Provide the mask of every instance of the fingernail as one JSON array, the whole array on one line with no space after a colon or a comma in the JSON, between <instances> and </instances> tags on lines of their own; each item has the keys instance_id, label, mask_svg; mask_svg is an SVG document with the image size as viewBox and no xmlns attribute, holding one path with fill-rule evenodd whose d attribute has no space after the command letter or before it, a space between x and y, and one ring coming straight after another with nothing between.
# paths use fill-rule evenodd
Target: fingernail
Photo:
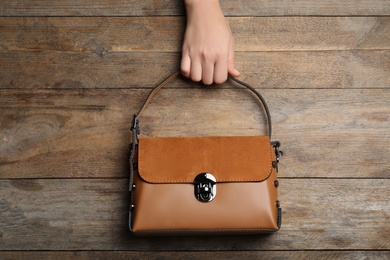
<instances>
[{"instance_id":1,"label":"fingernail","mask_svg":"<svg viewBox=\"0 0 390 260\"><path fill-rule=\"evenodd\" d=\"M239 75L240 75L240 73L235 67L234 72Z\"/></svg>"}]
</instances>

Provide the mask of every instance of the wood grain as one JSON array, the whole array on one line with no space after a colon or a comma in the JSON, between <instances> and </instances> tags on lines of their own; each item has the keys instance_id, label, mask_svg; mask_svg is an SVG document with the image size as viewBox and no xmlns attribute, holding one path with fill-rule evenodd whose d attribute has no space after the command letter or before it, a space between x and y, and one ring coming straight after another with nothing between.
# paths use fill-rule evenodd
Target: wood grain
<instances>
[{"instance_id":1,"label":"wood grain","mask_svg":"<svg viewBox=\"0 0 390 260\"><path fill-rule=\"evenodd\" d=\"M95 52L180 52L184 35L185 19L181 17L0 17L2 36L0 47L0 53L29 52L80 52L84 53ZM244 51L340 50L363 49L390 49L390 17L232 17L228 18L235 40L235 51Z\"/></svg>"},{"instance_id":2,"label":"wood grain","mask_svg":"<svg viewBox=\"0 0 390 260\"><path fill-rule=\"evenodd\" d=\"M390 259L390 0L293 0L219 0L235 37L236 66L242 74L240 79L256 87L264 96L270 108L273 122L273 140L281 140L284 153L279 166L279 197L283 211L282 229L277 234L261 236L137 238L128 232L128 163L131 119L153 86L169 74L179 69L186 20L183 0L67 0L1 0L0 8L0 259L210 259ZM157 94L141 117L142 136L265 135L265 119L258 102L252 94L232 84L206 87L178 79Z\"/></svg>"},{"instance_id":3,"label":"wood grain","mask_svg":"<svg viewBox=\"0 0 390 260\"><path fill-rule=\"evenodd\" d=\"M0 91L0 129L0 178L115 177L128 177L128 145L130 141L130 133L129 129L132 116L140 107L149 91L140 89L136 90L115 89L107 90L66 89L56 90L26 90L11 89ZM390 178L390 134L388 130L390 126L390 89L357 90L353 91L347 90L263 90L259 89L268 103L273 121L273 140L281 140L285 154L280 165L280 177L326 177L343 178L347 177ZM182 79L177 79L171 88L161 90L154 98L142 115L141 122L143 136L192 136L215 135L259 135L266 134L263 114L258 102L250 92L241 88L225 89L221 87L193 88L182 89L177 87L184 83Z\"/></svg>"},{"instance_id":4,"label":"wood grain","mask_svg":"<svg viewBox=\"0 0 390 260\"><path fill-rule=\"evenodd\" d=\"M185 12L182 1L172 0L146 0L142 1L132 0L125 1L115 0L109 2L102 0L88 0L70 1L40 0L35 1L21 0L3 0L0 6L0 15L3 16L140 16L171 15L183 15ZM292 1L284 0L280 1L266 0L242 0L238 2L234 0L221 0L221 5L225 15L240 16L286 16L291 15L350 16L362 15L366 16L371 15L390 15L390 5L388 1L384 0L366 0L356 1L352 0L336 1L326 0Z\"/></svg>"},{"instance_id":5,"label":"wood grain","mask_svg":"<svg viewBox=\"0 0 390 260\"><path fill-rule=\"evenodd\" d=\"M324 260L343 259L347 259L351 260L356 259L390 259L390 251L236 251L214 251L192 252L170 251L161 252L151 251L72 251L68 252L64 251L0 251L0 257L9 260L32 259L59 259L63 260L84 259L132 259L136 260L151 259L191 259L195 260L214 259L257 259L261 260L276 259L282 259L291 260L300 259L305 260L320 259Z\"/></svg>"},{"instance_id":6,"label":"wood grain","mask_svg":"<svg viewBox=\"0 0 390 260\"><path fill-rule=\"evenodd\" d=\"M151 88L165 77L175 71L179 70L180 60L180 53L133 53L69 54L0 54L0 88L22 88L26 89L47 88L56 88L60 89L69 88L77 89L90 88ZM334 51L270 52L240 52L236 54L236 65L243 75L239 78L254 86L276 89L302 88L309 89L315 88L324 89L346 88L350 89L365 88L390 88L390 50L362 50L360 51Z\"/></svg>"},{"instance_id":7,"label":"wood grain","mask_svg":"<svg viewBox=\"0 0 390 260\"><path fill-rule=\"evenodd\" d=\"M279 189L280 200L283 211L282 229L278 233L271 235L219 237L196 237L140 238L131 236L127 228L128 208L128 179L62 179L52 180L43 179L39 180L0 180L1 209L0 222L1 239L0 250L151 250L155 251L174 250L240 250L305 250L313 249L356 250L390 250L390 205L388 201L390 180L334 179L281 179Z\"/></svg>"}]
</instances>

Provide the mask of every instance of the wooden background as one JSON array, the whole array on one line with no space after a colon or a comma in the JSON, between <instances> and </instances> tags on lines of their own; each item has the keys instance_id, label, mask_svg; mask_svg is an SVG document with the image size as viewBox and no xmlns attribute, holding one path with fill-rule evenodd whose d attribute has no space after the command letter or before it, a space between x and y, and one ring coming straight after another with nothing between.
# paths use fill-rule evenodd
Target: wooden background
<instances>
[{"instance_id":1,"label":"wooden background","mask_svg":"<svg viewBox=\"0 0 390 260\"><path fill-rule=\"evenodd\" d=\"M166 76L178 69L185 22L183 2L178 0L110 0L35 0L2 0L0 6L0 258L11 259L51 258L66 259L186 258L325 259L390 259L390 0L305 0L288 1L260 0L221 0L222 8L229 21L235 38L237 67L242 73L241 79L256 87L264 96L270 107L274 129L273 139L281 141L285 156L281 158L279 195L283 212L282 228L277 234L260 236L139 238L132 236L127 229L128 207L128 163L131 117L138 109L152 87ZM220 86L203 87L180 78L160 91L142 116L142 134L146 136L235 135L264 134L264 117L254 96L231 82Z\"/></svg>"}]
</instances>

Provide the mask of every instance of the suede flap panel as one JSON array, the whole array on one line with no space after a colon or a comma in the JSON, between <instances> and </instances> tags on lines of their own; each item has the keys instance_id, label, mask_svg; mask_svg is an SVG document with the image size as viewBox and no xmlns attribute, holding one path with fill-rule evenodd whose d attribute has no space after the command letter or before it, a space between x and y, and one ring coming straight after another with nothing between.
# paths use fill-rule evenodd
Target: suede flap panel
<instances>
[{"instance_id":1,"label":"suede flap panel","mask_svg":"<svg viewBox=\"0 0 390 260\"><path fill-rule=\"evenodd\" d=\"M149 137L141 137L139 140L138 168L139 174L144 181L152 183L192 183L197 175L201 173L210 173L215 177L217 182L247 182L251 181L255 182L265 180L271 174L272 166L271 154L272 150L270 142L269 136L220 136L216 137L161 137L157 138Z\"/></svg>"}]
</instances>

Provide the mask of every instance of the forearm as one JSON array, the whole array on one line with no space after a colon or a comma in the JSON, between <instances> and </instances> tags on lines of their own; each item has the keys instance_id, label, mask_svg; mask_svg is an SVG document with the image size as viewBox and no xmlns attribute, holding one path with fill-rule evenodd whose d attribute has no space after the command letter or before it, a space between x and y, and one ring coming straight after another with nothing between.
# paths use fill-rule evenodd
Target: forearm
<instances>
[{"instance_id":1,"label":"forearm","mask_svg":"<svg viewBox=\"0 0 390 260\"><path fill-rule=\"evenodd\" d=\"M221 10L220 3L219 5L219 0L184 0L187 16L192 14L193 12L200 11L206 12L212 8L213 10L217 9Z\"/></svg>"},{"instance_id":2,"label":"forearm","mask_svg":"<svg viewBox=\"0 0 390 260\"><path fill-rule=\"evenodd\" d=\"M212 22L218 22L215 20L226 21L223 14L218 0L185 0L185 3L188 23L196 23L205 25Z\"/></svg>"}]
</instances>

